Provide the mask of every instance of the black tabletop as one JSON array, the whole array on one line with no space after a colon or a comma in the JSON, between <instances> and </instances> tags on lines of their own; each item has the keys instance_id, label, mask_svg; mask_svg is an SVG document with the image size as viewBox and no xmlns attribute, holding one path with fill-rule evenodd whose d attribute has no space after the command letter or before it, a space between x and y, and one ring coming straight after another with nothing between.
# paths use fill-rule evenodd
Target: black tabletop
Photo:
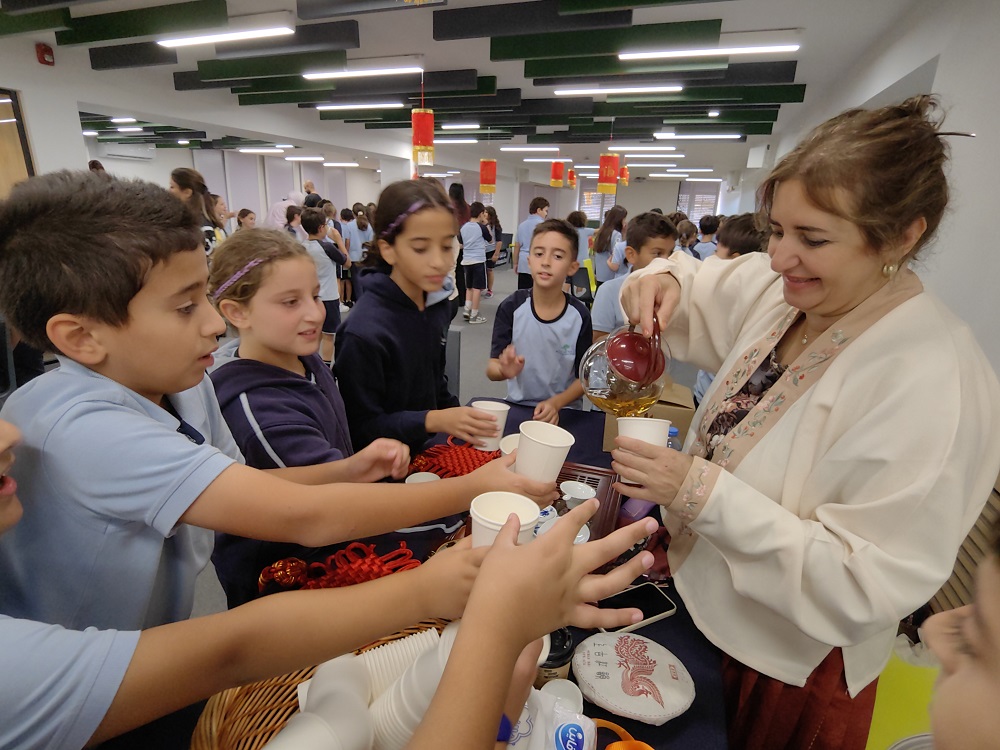
<instances>
[{"instance_id":1,"label":"black tabletop","mask_svg":"<svg viewBox=\"0 0 1000 750\"><path fill-rule=\"evenodd\" d=\"M585 708L585 715L614 722L629 731L635 739L644 741L658 750L723 750L727 749L725 710L723 700L720 652L697 629L677 591L671 587L668 595L678 604L677 614L640 629L635 633L655 641L675 654L688 670L694 680L696 695L693 705L682 715L658 727L623 718L587 702ZM573 434L576 440L569 453L567 461L610 469L610 454L603 451L604 412L588 412L572 409L562 409L559 416L559 425ZM532 419L532 407L511 404L504 434L517 433L521 422ZM574 630L574 638L579 642L591 634L585 631ZM600 748L613 736L602 731Z\"/></svg>"}]
</instances>

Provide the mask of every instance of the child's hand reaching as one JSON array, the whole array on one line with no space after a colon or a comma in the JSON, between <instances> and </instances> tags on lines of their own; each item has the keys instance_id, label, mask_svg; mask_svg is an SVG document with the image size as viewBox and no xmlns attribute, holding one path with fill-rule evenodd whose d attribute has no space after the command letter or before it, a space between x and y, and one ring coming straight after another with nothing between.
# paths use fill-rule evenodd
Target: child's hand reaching
<instances>
[{"instance_id":1,"label":"child's hand reaching","mask_svg":"<svg viewBox=\"0 0 1000 750\"><path fill-rule=\"evenodd\" d=\"M454 619L461 617L483 560L489 551L490 547L471 548L471 537L465 537L453 546L436 553L420 566L414 573L413 577L415 582L419 580L416 590L417 596L423 596L428 605L424 610L439 618Z\"/></svg>"},{"instance_id":2,"label":"child's hand reaching","mask_svg":"<svg viewBox=\"0 0 1000 750\"><path fill-rule=\"evenodd\" d=\"M495 459L484 465L467 475L468 479L475 483L474 496L489 491L509 491L525 496L543 508L549 506L557 500L559 495L554 482L539 482L520 475L511 470L516 458L516 451L510 455Z\"/></svg>"},{"instance_id":3,"label":"child's hand reaching","mask_svg":"<svg viewBox=\"0 0 1000 750\"><path fill-rule=\"evenodd\" d=\"M409 447L397 440L388 438L378 438L359 452L344 461L350 462L350 481L360 483L376 482L386 477L401 479L407 475L410 459Z\"/></svg>"},{"instance_id":4,"label":"child's hand reaching","mask_svg":"<svg viewBox=\"0 0 1000 750\"><path fill-rule=\"evenodd\" d=\"M425 420L425 426L428 432L443 432L465 441L475 446L479 446L483 444L479 437L495 437L497 433L497 426L496 417L490 413L469 407L453 407L448 409L429 411Z\"/></svg>"},{"instance_id":5,"label":"child's hand reaching","mask_svg":"<svg viewBox=\"0 0 1000 750\"><path fill-rule=\"evenodd\" d=\"M517 355L515 347L512 343L506 347L500 354L499 361L500 372L504 379L511 379L517 377L524 368L525 358Z\"/></svg>"},{"instance_id":6,"label":"child's hand reaching","mask_svg":"<svg viewBox=\"0 0 1000 750\"><path fill-rule=\"evenodd\" d=\"M559 408L554 404L552 399L548 399L538 403L535 408L533 414L533 420L545 422L558 426L559 416Z\"/></svg>"}]
</instances>

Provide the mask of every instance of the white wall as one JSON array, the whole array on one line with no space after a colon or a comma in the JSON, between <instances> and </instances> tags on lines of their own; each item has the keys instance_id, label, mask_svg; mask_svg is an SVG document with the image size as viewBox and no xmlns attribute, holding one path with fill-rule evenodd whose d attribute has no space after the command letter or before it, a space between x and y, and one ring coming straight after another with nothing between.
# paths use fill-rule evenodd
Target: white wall
<instances>
[{"instance_id":1,"label":"white wall","mask_svg":"<svg viewBox=\"0 0 1000 750\"><path fill-rule=\"evenodd\" d=\"M344 169L346 176L346 195L343 205L337 204L338 208L351 207L357 202L364 203L377 202L381 187L381 179L374 169L358 168Z\"/></svg>"},{"instance_id":2,"label":"white wall","mask_svg":"<svg viewBox=\"0 0 1000 750\"><path fill-rule=\"evenodd\" d=\"M637 181L633 178L627 188L619 185L616 197L616 203L627 209L629 218L645 212L655 207L662 209L664 214L669 214L676 209L680 180L672 180L651 178L643 181Z\"/></svg>"}]
</instances>

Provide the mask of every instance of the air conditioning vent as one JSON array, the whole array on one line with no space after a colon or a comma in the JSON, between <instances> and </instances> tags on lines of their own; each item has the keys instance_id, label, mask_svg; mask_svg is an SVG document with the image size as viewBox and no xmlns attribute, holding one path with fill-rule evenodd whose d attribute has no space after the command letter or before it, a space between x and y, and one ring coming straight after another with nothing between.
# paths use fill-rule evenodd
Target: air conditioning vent
<instances>
[{"instance_id":1,"label":"air conditioning vent","mask_svg":"<svg viewBox=\"0 0 1000 750\"><path fill-rule=\"evenodd\" d=\"M107 158L131 160L152 160L155 156L156 149L155 145L147 144L135 144L103 143L98 145L97 149L99 156Z\"/></svg>"}]
</instances>

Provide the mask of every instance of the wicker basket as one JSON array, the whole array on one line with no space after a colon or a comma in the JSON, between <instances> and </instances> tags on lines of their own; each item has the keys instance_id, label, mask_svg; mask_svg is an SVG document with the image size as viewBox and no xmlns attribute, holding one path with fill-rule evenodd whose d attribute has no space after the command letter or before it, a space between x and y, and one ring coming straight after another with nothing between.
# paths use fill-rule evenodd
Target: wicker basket
<instances>
[{"instance_id":1,"label":"wicker basket","mask_svg":"<svg viewBox=\"0 0 1000 750\"><path fill-rule=\"evenodd\" d=\"M192 737L191 750L257 750L267 744L299 709L297 694L297 685L313 676L315 666L271 679L223 691L209 699ZM356 651L358 654L401 638L433 628L441 632L449 622L445 620L426 620L395 634L379 639Z\"/></svg>"}]
</instances>

